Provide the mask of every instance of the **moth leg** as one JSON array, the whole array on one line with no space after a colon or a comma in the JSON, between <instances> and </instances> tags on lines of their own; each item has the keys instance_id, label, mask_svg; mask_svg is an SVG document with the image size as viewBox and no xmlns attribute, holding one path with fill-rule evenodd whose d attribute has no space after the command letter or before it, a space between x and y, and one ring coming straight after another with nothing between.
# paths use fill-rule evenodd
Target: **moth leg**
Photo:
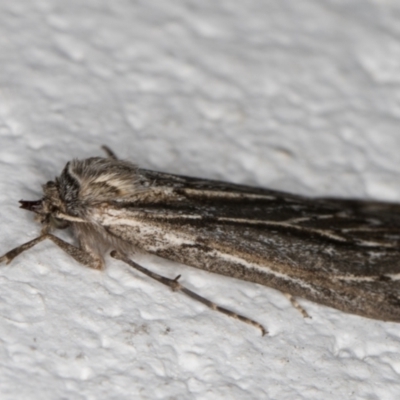
<instances>
[{"instance_id":1,"label":"moth leg","mask_svg":"<svg viewBox=\"0 0 400 400\"><path fill-rule=\"evenodd\" d=\"M103 259L94 254L87 249L83 249L70 244L70 243L66 242L59 238L51 234L46 234L47 238L49 239L64 251L78 262L88 267L99 270L103 269L104 265Z\"/></svg>"},{"instance_id":2,"label":"moth leg","mask_svg":"<svg viewBox=\"0 0 400 400\"><path fill-rule=\"evenodd\" d=\"M118 159L113 151L107 146L106 145L102 145L101 147L105 152L108 158L111 158L116 160Z\"/></svg>"},{"instance_id":3,"label":"moth leg","mask_svg":"<svg viewBox=\"0 0 400 400\"><path fill-rule=\"evenodd\" d=\"M51 234L47 233L34 239L15 248L8 252L0 258L0 263L4 261L8 264L16 257L23 252L31 248L42 241L46 239L50 239L54 243L77 261L82 264L91 268L98 269L103 269L103 261L101 258L70 244Z\"/></svg>"},{"instance_id":4,"label":"moth leg","mask_svg":"<svg viewBox=\"0 0 400 400\"><path fill-rule=\"evenodd\" d=\"M293 296L287 293L284 293L284 294L290 301L293 307L297 309L303 316L305 318L311 318L309 314L307 312L296 300Z\"/></svg>"},{"instance_id":5,"label":"moth leg","mask_svg":"<svg viewBox=\"0 0 400 400\"><path fill-rule=\"evenodd\" d=\"M23 252L31 248L45 239L46 239L46 235L42 235L38 237L15 248L11 250L5 254L1 257L0 258L0 263L5 262L8 264L16 257Z\"/></svg>"},{"instance_id":6,"label":"moth leg","mask_svg":"<svg viewBox=\"0 0 400 400\"><path fill-rule=\"evenodd\" d=\"M181 275L179 275L174 279L166 278L143 267L129 259L120 253L115 250L111 252L111 256L126 263L132 267L138 270L148 276L171 288L174 291L180 291L185 294L191 298L200 302L210 308L217 311L251 325L261 330L263 336L269 332L259 323L253 320L229 310L225 308L219 306L205 298L188 289L182 285L178 281Z\"/></svg>"}]
</instances>

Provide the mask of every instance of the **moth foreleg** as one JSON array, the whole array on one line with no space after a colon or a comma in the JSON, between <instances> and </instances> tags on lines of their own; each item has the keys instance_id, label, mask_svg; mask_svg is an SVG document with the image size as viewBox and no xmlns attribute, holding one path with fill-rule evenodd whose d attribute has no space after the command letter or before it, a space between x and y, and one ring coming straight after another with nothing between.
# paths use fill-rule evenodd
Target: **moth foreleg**
<instances>
[{"instance_id":1,"label":"moth foreleg","mask_svg":"<svg viewBox=\"0 0 400 400\"><path fill-rule=\"evenodd\" d=\"M13 249L8 252L1 257L0 258L0 263L5 261L7 265L8 264L16 257L23 252L31 248L35 245L39 243L47 238L47 234L44 234Z\"/></svg>"},{"instance_id":2,"label":"moth foreleg","mask_svg":"<svg viewBox=\"0 0 400 400\"><path fill-rule=\"evenodd\" d=\"M47 238L53 241L55 244L78 262L88 267L95 269L103 269L103 260L98 256L80 248L70 244L55 236L47 233Z\"/></svg>"},{"instance_id":3,"label":"moth foreleg","mask_svg":"<svg viewBox=\"0 0 400 400\"><path fill-rule=\"evenodd\" d=\"M291 294L285 293L284 294L290 301L293 307L297 309L303 316L305 318L311 318L309 314L307 312L297 301Z\"/></svg>"},{"instance_id":4,"label":"moth foreleg","mask_svg":"<svg viewBox=\"0 0 400 400\"><path fill-rule=\"evenodd\" d=\"M180 275L179 275L174 279L164 277L145 268L129 259L120 253L116 251L112 251L111 256L126 263L136 269L148 276L171 288L172 290L176 291L180 291L185 294L191 298L200 302L210 308L217 311L251 325L256 327L261 330L263 336L269 332L261 325L261 324L253 320L222 307L219 306L205 298L190 290L185 287L178 282Z\"/></svg>"},{"instance_id":5,"label":"moth foreleg","mask_svg":"<svg viewBox=\"0 0 400 400\"><path fill-rule=\"evenodd\" d=\"M102 269L103 265L102 259L66 242L59 238L51 234L47 233L34 239L15 248L8 252L0 258L0 263L4 261L8 264L16 257L23 252L31 248L35 245L46 239L50 239L54 243L77 261L82 264L91 268L98 269Z\"/></svg>"}]
</instances>

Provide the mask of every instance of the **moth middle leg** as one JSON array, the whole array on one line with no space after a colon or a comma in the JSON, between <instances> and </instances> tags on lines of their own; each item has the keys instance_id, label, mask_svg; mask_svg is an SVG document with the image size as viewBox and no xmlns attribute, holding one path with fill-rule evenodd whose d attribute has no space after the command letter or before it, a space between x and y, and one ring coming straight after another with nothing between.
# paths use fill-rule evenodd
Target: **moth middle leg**
<instances>
[{"instance_id":1,"label":"moth middle leg","mask_svg":"<svg viewBox=\"0 0 400 400\"><path fill-rule=\"evenodd\" d=\"M247 317L243 316L225 308L218 305L190 290L185 287L178 282L180 275L179 275L174 279L167 278L151 271L145 268L129 259L124 255L114 250L110 255L115 258L124 262L148 276L171 288L174 291L180 291L185 294L191 298L200 302L208 307L212 309L220 312L224 314L260 329L263 336L269 332L259 323Z\"/></svg>"},{"instance_id":2,"label":"moth middle leg","mask_svg":"<svg viewBox=\"0 0 400 400\"><path fill-rule=\"evenodd\" d=\"M46 233L11 250L5 254L0 258L0 263L5 261L8 264L16 257L23 252L31 248L44 240L49 239L64 251L78 262L88 267L95 269L103 269L103 260L98 256L80 248L72 245L57 237L49 233Z\"/></svg>"}]
</instances>

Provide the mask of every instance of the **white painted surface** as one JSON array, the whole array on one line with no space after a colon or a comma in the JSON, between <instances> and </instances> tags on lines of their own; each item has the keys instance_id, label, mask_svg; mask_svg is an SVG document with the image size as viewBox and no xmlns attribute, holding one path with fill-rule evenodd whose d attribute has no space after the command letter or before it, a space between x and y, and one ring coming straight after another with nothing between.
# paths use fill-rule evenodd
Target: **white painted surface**
<instances>
[{"instance_id":1,"label":"white painted surface","mask_svg":"<svg viewBox=\"0 0 400 400\"><path fill-rule=\"evenodd\" d=\"M90 1L16 0L0 4L0 253L34 237L39 229L28 212L17 209L19 199L39 199L40 185L57 175L70 158L100 155L100 144L108 144L121 157L133 160L143 167L262 186L312 195L331 195L400 200L400 120L400 4L386 1L225 1ZM144 255L136 257L144 265L173 277L180 272L186 285L215 301L257 320L269 328L270 336L260 338L259 331L210 310L140 275L110 258L104 274L81 267L49 243L43 243L0 270L0 399L302 399L397 399L400 392L400 325L368 320L302 301L312 319L304 320L283 295L267 288L216 276Z\"/></svg>"}]
</instances>

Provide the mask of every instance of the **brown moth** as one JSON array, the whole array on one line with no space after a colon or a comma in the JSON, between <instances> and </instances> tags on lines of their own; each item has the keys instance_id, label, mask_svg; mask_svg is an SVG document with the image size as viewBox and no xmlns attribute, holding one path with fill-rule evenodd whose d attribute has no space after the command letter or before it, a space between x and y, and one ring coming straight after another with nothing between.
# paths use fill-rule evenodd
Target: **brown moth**
<instances>
[{"instance_id":1,"label":"brown moth","mask_svg":"<svg viewBox=\"0 0 400 400\"><path fill-rule=\"evenodd\" d=\"M103 255L111 249L113 256L176 290L179 290L212 308L265 330L259 323L216 305L184 287L175 279L166 278L145 269L127 258L137 249L208 271L265 285L279 290L288 295L294 305L307 315L292 297L300 297L347 312L375 319L400 322L400 205L382 202L320 198L308 198L276 191L216 181L181 176L141 169L129 162L116 159L111 150L107 149L108 157L69 161L59 177L43 186L43 198L36 201L21 201L21 207L36 213L36 220L43 225L40 236L6 253L0 260L8 263L19 254L45 239L49 239L80 263L95 269L103 269ZM74 246L53 235L52 230L70 228L79 245Z\"/></svg>"}]
</instances>

